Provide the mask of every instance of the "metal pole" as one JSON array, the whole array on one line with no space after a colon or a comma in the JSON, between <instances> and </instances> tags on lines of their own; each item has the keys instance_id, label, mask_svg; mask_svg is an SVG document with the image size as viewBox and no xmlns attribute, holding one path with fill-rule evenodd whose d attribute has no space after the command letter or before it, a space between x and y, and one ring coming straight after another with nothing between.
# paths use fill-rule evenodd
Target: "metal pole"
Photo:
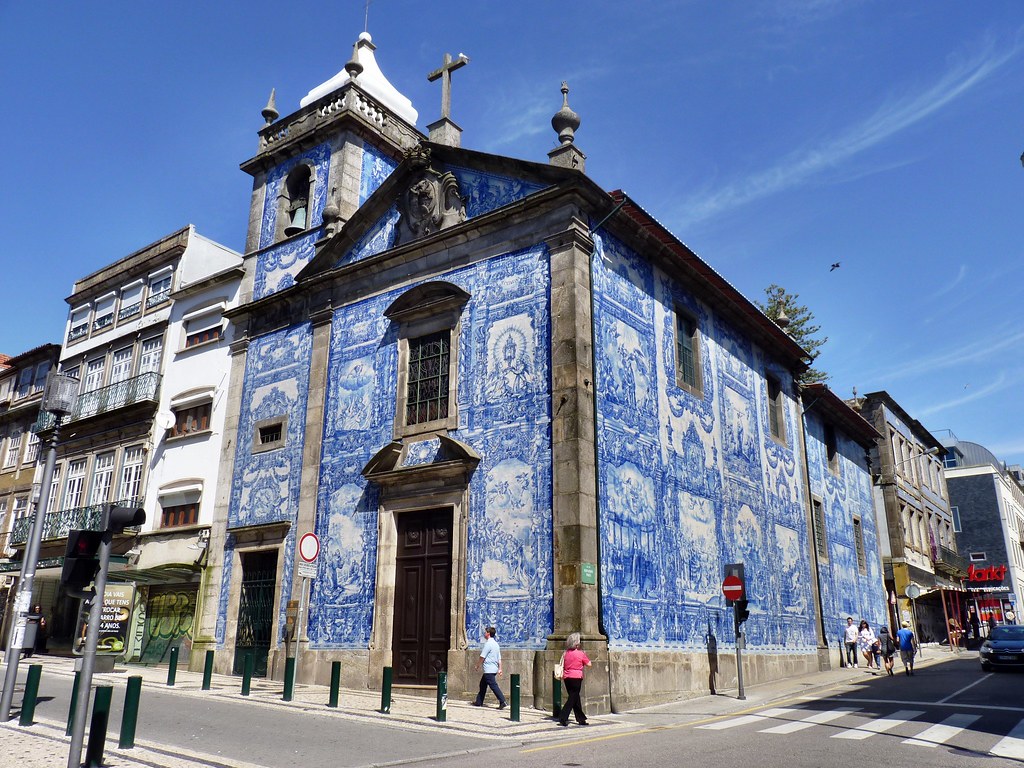
<instances>
[{"instance_id":1,"label":"metal pole","mask_svg":"<svg viewBox=\"0 0 1024 768\"><path fill-rule=\"evenodd\" d=\"M104 504L102 513L101 528L103 536L98 552L101 564L94 580L95 593L90 600L90 609L85 646L82 658L81 679L81 689L74 717L67 768L79 768L89 705L103 603L109 565L112 537L112 533L109 529L110 517L110 504Z\"/></svg>"},{"instance_id":2,"label":"metal pole","mask_svg":"<svg viewBox=\"0 0 1024 768\"><path fill-rule=\"evenodd\" d=\"M745 643L744 636L740 629L740 625L737 621L735 624L736 644L736 657L738 690L738 700L746 700L743 681L742 648ZM739 603L733 602L734 614L734 621L739 617Z\"/></svg>"},{"instance_id":3,"label":"metal pole","mask_svg":"<svg viewBox=\"0 0 1024 768\"><path fill-rule=\"evenodd\" d=\"M93 712L91 720L88 746L86 752L85 768L102 768L105 742L112 696L112 686L104 685L97 687Z\"/></svg>"},{"instance_id":4,"label":"metal pole","mask_svg":"<svg viewBox=\"0 0 1024 768\"><path fill-rule=\"evenodd\" d=\"M38 664L33 664L29 668L23 700L19 724L22 726L29 726L33 724L34 720L34 714L38 696L39 683L42 669L42 665Z\"/></svg>"},{"instance_id":5,"label":"metal pole","mask_svg":"<svg viewBox=\"0 0 1024 768\"><path fill-rule=\"evenodd\" d=\"M138 712L141 695L142 676L132 676L128 679L122 717L122 721L119 739L119 748L134 748L138 716Z\"/></svg>"},{"instance_id":6,"label":"metal pole","mask_svg":"<svg viewBox=\"0 0 1024 768\"><path fill-rule=\"evenodd\" d=\"M443 671L437 672L436 703L435 718L437 722L446 722L448 693L447 692L447 673Z\"/></svg>"},{"instance_id":7,"label":"metal pole","mask_svg":"<svg viewBox=\"0 0 1024 768\"><path fill-rule=\"evenodd\" d=\"M10 623L5 657L6 669L3 690L0 700L0 722L9 721L21 649L16 647L24 636L31 605L32 588L37 566L56 457L56 449L62 417L56 415L54 428L49 440L41 483L40 496L36 504L18 582L13 619Z\"/></svg>"},{"instance_id":8,"label":"metal pole","mask_svg":"<svg viewBox=\"0 0 1024 768\"><path fill-rule=\"evenodd\" d=\"M341 674L341 661L333 661L331 667L331 678L329 700L328 707L333 708L337 708L339 703L339 694Z\"/></svg>"},{"instance_id":9,"label":"metal pole","mask_svg":"<svg viewBox=\"0 0 1024 768\"><path fill-rule=\"evenodd\" d=\"M521 688L521 679L519 674L512 674L510 677L510 720L516 722L520 722Z\"/></svg>"},{"instance_id":10,"label":"metal pole","mask_svg":"<svg viewBox=\"0 0 1024 768\"><path fill-rule=\"evenodd\" d=\"M390 713L391 707L392 685L393 673L392 667L384 667L382 673L381 704L380 711L383 715Z\"/></svg>"},{"instance_id":11,"label":"metal pole","mask_svg":"<svg viewBox=\"0 0 1024 768\"><path fill-rule=\"evenodd\" d=\"M174 646L170 650L167 679L166 686L174 686L176 679L176 669L178 660L179 652L178 646Z\"/></svg>"},{"instance_id":12,"label":"metal pole","mask_svg":"<svg viewBox=\"0 0 1024 768\"><path fill-rule=\"evenodd\" d=\"M289 702L293 700L295 676L295 657L286 657L285 663L283 701Z\"/></svg>"},{"instance_id":13,"label":"metal pole","mask_svg":"<svg viewBox=\"0 0 1024 768\"><path fill-rule=\"evenodd\" d=\"M212 677L214 665L214 650L207 650L205 655L204 668L201 690L211 690Z\"/></svg>"},{"instance_id":14,"label":"metal pole","mask_svg":"<svg viewBox=\"0 0 1024 768\"><path fill-rule=\"evenodd\" d=\"M254 670L254 656L252 651L248 651L244 653L243 662L243 671L241 693L242 696L249 696L251 692L251 681Z\"/></svg>"}]
</instances>

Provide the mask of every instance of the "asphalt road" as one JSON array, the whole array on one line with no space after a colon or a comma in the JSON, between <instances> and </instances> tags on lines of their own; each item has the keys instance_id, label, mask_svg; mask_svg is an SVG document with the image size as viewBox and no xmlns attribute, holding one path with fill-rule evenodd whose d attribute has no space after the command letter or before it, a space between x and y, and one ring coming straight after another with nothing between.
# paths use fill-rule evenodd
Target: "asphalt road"
<instances>
[{"instance_id":1,"label":"asphalt road","mask_svg":"<svg viewBox=\"0 0 1024 768\"><path fill-rule=\"evenodd\" d=\"M487 754L487 767L514 766L518 768L562 766L597 768L695 765L701 768L734 768L745 765L760 768L843 768L847 766L888 766L934 768L1020 766L1024 760L1024 672L982 673L974 653L963 658L920 670L913 676L880 676L851 672L851 682L824 694L805 696L717 718L681 717L656 710L626 716L641 728L627 733L605 734L578 730L573 741L531 745ZM469 756L449 758L444 764L452 768L479 764L479 760Z\"/></svg>"}]
</instances>

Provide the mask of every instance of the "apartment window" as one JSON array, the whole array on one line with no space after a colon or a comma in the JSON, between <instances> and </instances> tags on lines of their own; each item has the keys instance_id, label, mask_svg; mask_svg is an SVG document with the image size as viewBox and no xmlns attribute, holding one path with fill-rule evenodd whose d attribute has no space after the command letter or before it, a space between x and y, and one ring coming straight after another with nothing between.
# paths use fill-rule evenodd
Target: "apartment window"
<instances>
[{"instance_id":1,"label":"apartment window","mask_svg":"<svg viewBox=\"0 0 1024 768\"><path fill-rule=\"evenodd\" d=\"M211 313L207 313L191 319L186 319L184 331L185 336L184 345L186 349L204 344L218 341L222 334L222 319L219 311Z\"/></svg>"},{"instance_id":2,"label":"apartment window","mask_svg":"<svg viewBox=\"0 0 1024 768\"><path fill-rule=\"evenodd\" d=\"M33 367L29 367L21 370L19 377L16 394L17 398L22 398L28 396L32 391L32 386L34 371Z\"/></svg>"},{"instance_id":3,"label":"apartment window","mask_svg":"<svg viewBox=\"0 0 1024 768\"><path fill-rule=\"evenodd\" d=\"M27 517L29 508L29 496L21 496L19 497L15 497L12 512L14 521L17 521Z\"/></svg>"},{"instance_id":4,"label":"apartment window","mask_svg":"<svg viewBox=\"0 0 1024 768\"><path fill-rule=\"evenodd\" d=\"M986 561L987 557L985 552L971 552L969 557L971 562L979 562Z\"/></svg>"},{"instance_id":5,"label":"apartment window","mask_svg":"<svg viewBox=\"0 0 1024 768\"><path fill-rule=\"evenodd\" d=\"M142 446L133 446L125 449L122 460L122 468L117 497L120 501L140 500L142 495L142 482L144 466L144 452Z\"/></svg>"},{"instance_id":6,"label":"apartment window","mask_svg":"<svg viewBox=\"0 0 1024 768\"><path fill-rule=\"evenodd\" d=\"M82 392L86 393L94 391L102 387L104 378L105 364L105 358L100 357L88 362L86 366L86 374L82 386Z\"/></svg>"},{"instance_id":7,"label":"apartment window","mask_svg":"<svg viewBox=\"0 0 1024 768\"><path fill-rule=\"evenodd\" d=\"M162 347L162 337L153 337L142 342L139 370L140 374L151 372L159 372L161 367Z\"/></svg>"},{"instance_id":8,"label":"apartment window","mask_svg":"<svg viewBox=\"0 0 1024 768\"><path fill-rule=\"evenodd\" d=\"M160 527L165 528L190 525L194 525L198 523L198 518L199 506L198 502L189 503L162 507L161 522Z\"/></svg>"},{"instance_id":9,"label":"apartment window","mask_svg":"<svg viewBox=\"0 0 1024 768\"><path fill-rule=\"evenodd\" d=\"M120 321L136 315L141 311L144 283L140 280L121 289L120 306L118 313L118 320Z\"/></svg>"},{"instance_id":10,"label":"apartment window","mask_svg":"<svg viewBox=\"0 0 1024 768\"><path fill-rule=\"evenodd\" d=\"M863 537L862 522L860 518L855 516L853 519L853 532L858 568L861 574L866 574L867 568Z\"/></svg>"},{"instance_id":11,"label":"apartment window","mask_svg":"<svg viewBox=\"0 0 1024 768\"><path fill-rule=\"evenodd\" d=\"M110 383L112 384L126 380L131 377L133 358L133 348L129 346L115 351L112 356L111 363Z\"/></svg>"},{"instance_id":12,"label":"apartment window","mask_svg":"<svg viewBox=\"0 0 1024 768\"><path fill-rule=\"evenodd\" d=\"M40 445L40 439L37 433L29 431L24 462L27 464L31 464L37 462Z\"/></svg>"},{"instance_id":13,"label":"apartment window","mask_svg":"<svg viewBox=\"0 0 1024 768\"><path fill-rule=\"evenodd\" d=\"M67 481L65 486L62 510L76 509L82 506L83 496L83 489L85 477L86 463L86 459L81 459L70 462L68 466Z\"/></svg>"},{"instance_id":14,"label":"apartment window","mask_svg":"<svg viewBox=\"0 0 1024 768\"><path fill-rule=\"evenodd\" d=\"M114 325L114 308L115 296L112 294L97 301L92 326L94 332L103 330Z\"/></svg>"},{"instance_id":15,"label":"apartment window","mask_svg":"<svg viewBox=\"0 0 1024 768\"><path fill-rule=\"evenodd\" d=\"M820 561L828 561L828 556L825 525L824 512L821 501L817 499L812 499L812 523L816 551Z\"/></svg>"},{"instance_id":16,"label":"apartment window","mask_svg":"<svg viewBox=\"0 0 1024 768\"><path fill-rule=\"evenodd\" d=\"M8 439L7 447L7 451L5 455L3 466L5 469L13 467L17 465L21 448L22 436L22 428L15 425L12 429Z\"/></svg>"},{"instance_id":17,"label":"apartment window","mask_svg":"<svg viewBox=\"0 0 1024 768\"><path fill-rule=\"evenodd\" d=\"M683 310L676 308L675 315L676 382L678 386L700 397L702 388L702 374L698 324L696 318Z\"/></svg>"},{"instance_id":18,"label":"apartment window","mask_svg":"<svg viewBox=\"0 0 1024 768\"><path fill-rule=\"evenodd\" d=\"M90 310L90 307L83 307L72 311L69 324L68 342L72 342L84 337L88 334Z\"/></svg>"},{"instance_id":19,"label":"apartment window","mask_svg":"<svg viewBox=\"0 0 1024 768\"><path fill-rule=\"evenodd\" d=\"M149 309L163 303L168 300L171 287L172 276L169 271L159 275L155 275L150 278L148 297L146 301L146 308Z\"/></svg>"},{"instance_id":20,"label":"apartment window","mask_svg":"<svg viewBox=\"0 0 1024 768\"><path fill-rule=\"evenodd\" d=\"M958 506L951 506L950 509L952 518L953 530L956 534L962 532L962 528L961 523L959 510Z\"/></svg>"},{"instance_id":21,"label":"apartment window","mask_svg":"<svg viewBox=\"0 0 1024 768\"><path fill-rule=\"evenodd\" d=\"M96 456L94 463L90 497L90 505L99 505L109 501L114 472L114 452L107 452Z\"/></svg>"},{"instance_id":22,"label":"apartment window","mask_svg":"<svg viewBox=\"0 0 1024 768\"><path fill-rule=\"evenodd\" d=\"M212 406L212 402L207 402L187 408L172 409L176 420L174 425L168 430L167 437L171 438L180 437L201 432L209 431Z\"/></svg>"},{"instance_id":23,"label":"apartment window","mask_svg":"<svg viewBox=\"0 0 1024 768\"><path fill-rule=\"evenodd\" d=\"M837 435L835 429L832 425L826 425L824 435L825 441L827 462L830 470L835 474L839 474L839 459L837 439Z\"/></svg>"},{"instance_id":24,"label":"apartment window","mask_svg":"<svg viewBox=\"0 0 1024 768\"><path fill-rule=\"evenodd\" d=\"M50 514L56 510L59 495L61 471L61 465L55 465L54 467L49 494L47 499L46 514Z\"/></svg>"},{"instance_id":25,"label":"apartment window","mask_svg":"<svg viewBox=\"0 0 1024 768\"><path fill-rule=\"evenodd\" d=\"M252 452L257 453L272 450L283 447L286 443L287 431L287 417L275 417L257 422L254 426Z\"/></svg>"},{"instance_id":26,"label":"apartment window","mask_svg":"<svg viewBox=\"0 0 1024 768\"><path fill-rule=\"evenodd\" d=\"M768 411L770 432L772 437L779 442L785 442L785 416L783 391L779 379L770 375L766 377L768 400Z\"/></svg>"}]
</instances>

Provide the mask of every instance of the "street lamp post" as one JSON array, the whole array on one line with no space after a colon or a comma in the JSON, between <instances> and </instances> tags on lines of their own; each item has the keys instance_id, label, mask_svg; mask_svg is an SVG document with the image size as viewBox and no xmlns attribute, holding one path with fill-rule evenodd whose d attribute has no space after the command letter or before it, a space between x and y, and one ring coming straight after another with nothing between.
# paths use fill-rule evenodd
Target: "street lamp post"
<instances>
[{"instance_id":1,"label":"street lamp post","mask_svg":"<svg viewBox=\"0 0 1024 768\"><path fill-rule=\"evenodd\" d=\"M0 722L9 721L22 643L26 629L31 606L32 588L37 567L46 513L56 458L56 452L61 422L73 409L78 391L78 379L52 370L47 378L40 409L54 414L55 425L48 441L39 499L36 504L19 577L14 609L15 615L11 624L5 656L6 667L3 690L0 700Z\"/></svg>"}]
</instances>

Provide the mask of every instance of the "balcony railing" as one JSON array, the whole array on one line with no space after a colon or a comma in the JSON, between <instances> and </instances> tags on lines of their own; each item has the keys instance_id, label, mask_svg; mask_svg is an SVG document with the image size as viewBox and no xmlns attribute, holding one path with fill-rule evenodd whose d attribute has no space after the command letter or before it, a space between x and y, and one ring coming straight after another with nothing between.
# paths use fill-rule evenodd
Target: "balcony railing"
<instances>
[{"instance_id":1,"label":"balcony railing","mask_svg":"<svg viewBox=\"0 0 1024 768\"><path fill-rule=\"evenodd\" d=\"M141 402L157 402L161 375L155 372L148 372L132 378L128 379L79 395L74 408L65 421L69 422L107 412ZM52 414L42 410L32 430L36 432L44 431L53 427L55 420Z\"/></svg>"},{"instance_id":2,"label":"balcony railing","mask_svg":"<svg viewBox=\"0 0 1024 768\"><path fill-rule=\"evenodd\" d=\"M99 504L45 514L42 541L66 538L70 530L100 530L103 504ZM24 545L28 539L32 517L26 516L15 521L10 536L10 546ZM128 499L112 502L119 506L141 506L141 499ZM137 531L138 527L125 530Z\"/></svg>"},{"instance_id":3,"label":"balcony railing","mask_svg":"<svg viewBox=\"0 0 1024 768\"><path fill-rule=\"evenodd\" d=\"M958 578L963 578L967 573L967 559L962 555L941 545L938 545L933 548L933 555L932 559L936 570L940 570Z\"/></svg>"}]
</instances>

